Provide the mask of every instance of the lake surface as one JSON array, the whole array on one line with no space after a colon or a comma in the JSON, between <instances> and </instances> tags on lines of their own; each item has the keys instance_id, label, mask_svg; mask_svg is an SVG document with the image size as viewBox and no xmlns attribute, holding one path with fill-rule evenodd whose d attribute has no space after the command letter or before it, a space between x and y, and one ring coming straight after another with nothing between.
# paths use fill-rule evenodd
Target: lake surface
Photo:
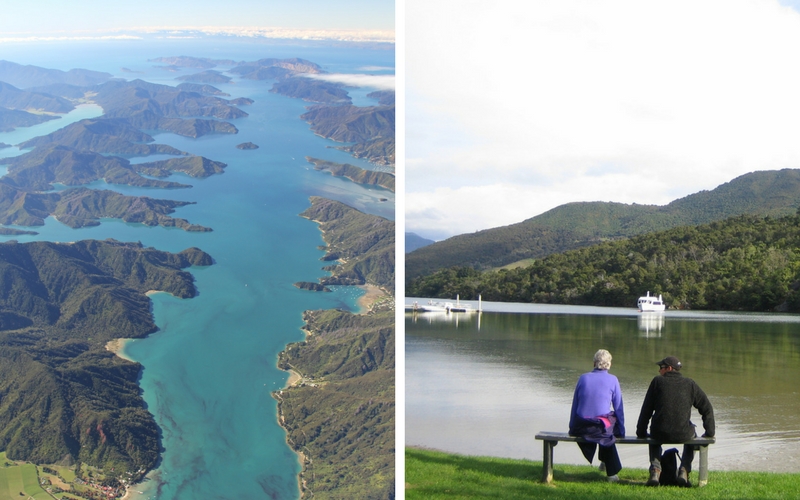
<instances>
[{"instance_id":1,"label":"lake surface","mask_svg":"<svg viewBox=\"0 0 800 500\"><path fill-rule=\"evenodd\" d=\"M189 189L163 190L93 183L90 187L137 195L197 202L177 210L173 215L213 229L209 234L105 220L97 227L74 230L49 217L37 236L0 237L0 241L66 241L113 238L175 252L195 246L211 254L216 263L206 268L191 268L200 295L184 301L162 293L151 296L158 333L128 344L124 354L144 365L140 384L146 402L162 431L163 460L147 482L135 487L134 498L182 499L217 498L298 498L299 460L285 442L286 434L277 422L276 403L269 393L284 386L288 375L276 367L277 355L289 342L300 341L303 310L338 308L354 310L361 290L351 287L336 287L330 295L299 290L292 283L324 277L319 226L297 215L310 206L309 196L316 195L341 201L362 211L394 219L394 194L381 188L367 188L316 170L305 161L305 155L370 168L369 164L330 147L340 145L315 135L299 117L309 103L268 92L273 82L234 79L230 84L214 85L233 97L252 97L254 104L242 107L250 116L232 121L239 130L237 135L214 135L193 139L170 134L157 134L154 141L228 164L225 173L198 180L178 173L169 179L193 186ZM215 39L106 42L39 43L4 46L3 59L57 69L83 68L108 72L117 77L177 85L181 75L199 72L196 68L168 72L162 64L148 61L157 57L183 55L251 61L263 58L301 57L317 63L332 72L363 74L363 67L394 68L394 51L295 44L272 45L259 40ZM59 120L1 135L0 142L14 144L85 117L102 114L96 107L85 107ZM235 145L249 141L261 146L256 150L238 150ZM5 157L24 153L15 148L0 150Z\"/></svg>"},{"instance_id":2,"label":"lake surface","mask_svg":"<svg viewBox=\"0 0 800 500\"><path fill-rule=\"evenodd\" d=\"M542 443L533 438L538 431L567 431L573 391L579 375L592 369L593 354L600 348L608 349L614 358L610 372L619 378L623 392L627 435L635 435L640 407L651 379L659 374L656 362L668 355L678 356L683 364L682 374L697 381L714 405L717 443L709 448L710 468L717 470L738 470L800 472L800 388L800 316L782 315L668 311L664 313L637 313L637 309L485 303L481 314L406 313L405 324L406 444L465 454L542 460ZM645 446L620 446L623 467L647 468L648 462ZM576 444L564 443L555 448L555 462L586 464ZM693 420L702 434L702 421L695 410Z\"/></svg>"}]
</instances>

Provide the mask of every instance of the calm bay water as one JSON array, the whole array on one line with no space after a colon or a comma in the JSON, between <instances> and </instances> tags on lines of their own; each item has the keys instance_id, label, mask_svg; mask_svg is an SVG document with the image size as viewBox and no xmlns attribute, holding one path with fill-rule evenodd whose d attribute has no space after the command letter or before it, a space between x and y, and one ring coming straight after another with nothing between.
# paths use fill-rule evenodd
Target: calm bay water
<instances>
[{"instance_id":1,"label":"calm bay water","mask_svg":"<svg viewBox=\"0 0 800 500\"><path fill-rule=\"evenodd\" d=\"M650 380L658 374L655 362L670 354L682 359L684 375L694 379L708 395L714 407L718 442L710 448L710 468L718 470L742 470L800 472L800 388L800 316L668 311L662 314L640 314L634 309L484 303L483 314L406 314L405 336L406 376L406 444L468 454L542 460L542 443L533 438L538 431L566 431L574 386L580 373L592 370L592 356L597 349L606 348L614 355L611 372L619 377L624 397L627 435L635 435L639 410ZM646 446L621 446L620 451L624 466L645 468L648 462ZM586 464L576 445L563 443L555 449L555 462ZM693 421L702 429L702 422L695 410Z\"/></svg>"},{"instance_id":2,"label":"calm bay water","mask_svg":"<svg viewBox=\"0 0 800 500\"><path fill-rule=\"evenodd\" d=\"M354 309L361 290L351 287L336 287L334 293L322 294L298 290L292 284L298 281L315 281L325 274L318 246L324 244L317 225L297 215L309 206L308 196L317 195L339 200L360 210L394 219L394 194L380 188L370 189L314 170L304 159L308 155L370 168L369 164L329 147L337 144L314 135L299 117L309 103L267 92L273 83L237 79L229 84L215 86L234 97L254 98L254 105L241 107L251 116L233 121L240 133L190 139L171 134L156 135L156 142L229 164L224 174L200 180L177 174L169 179L192 185L191 189L160 190L94 183L91 187L137 195L197 202L179 209L172 215L215 229L207 234L106 220L98 227L73 230L49 217L37 236L0 237L0 239L66 241L113 238L122 241L141 241L144 245L175 252L195 245L215 258L214 266L192 269L200 296L185 301L163 293L151 295L158 332L145 339L129 342L124 353L144 365L141 380L144 398L162 430L163 461L146 482L134 488L134 498L182 499L213 498L297 498L298 459L285 442L285 432L277 423L276 404L269 394L285 385L287 374L276 368L277 354L290 342L301 340L302 312L307 309L336 308ZM252 41L214 39L20 45L4 47L3 59L57 69L83 68L110 72L117 77L177 85L176 77L201 70L167 71L149 58L183 55L251 61L268 57L305 57L333 72L360 73L363 66L394 67L394 51L293 45L273 45ZM0 135L0 142L13 144L53 130L52 123ZM102 112L89 106L60 120L59 126ZM239 151L234 145L250 140L261 147L256 150ZM0 151L5 157L23 153L15 147Z\"/></svg>"}]
</instances>

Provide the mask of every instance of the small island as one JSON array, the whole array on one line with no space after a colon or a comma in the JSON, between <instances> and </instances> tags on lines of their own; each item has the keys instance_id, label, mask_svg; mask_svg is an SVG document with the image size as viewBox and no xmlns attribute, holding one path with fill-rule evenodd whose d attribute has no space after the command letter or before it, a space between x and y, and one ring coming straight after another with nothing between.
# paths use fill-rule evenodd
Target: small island
<instances>
[{"instance_id":1,"label":"small island","mask_svg":"<svg viewBox=\"0 0 800 500\"><path fill-rule=\"evenodd\" d=\"M260 147L259 146L251 142L247 142L236 145L236 148L242 150L252 150L257 149Z\"/></svg>"}]
</instances>

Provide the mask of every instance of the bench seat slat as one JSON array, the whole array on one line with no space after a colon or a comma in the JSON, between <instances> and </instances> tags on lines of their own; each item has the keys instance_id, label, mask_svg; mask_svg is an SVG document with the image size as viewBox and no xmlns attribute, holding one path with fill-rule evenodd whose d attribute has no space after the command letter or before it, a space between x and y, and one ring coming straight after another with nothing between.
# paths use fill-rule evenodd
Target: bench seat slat
<instances>
[{"instance_id":1,"label":"bench seat slat","mask_svg":"<svg viewBox=\"0 0 800 500\"><path fill-rule=\"evenodd\" d=\"M715 443L716 437L697 437L688 441L676 443L664 442L660 442L650 438L641 438L630 436L620 438L616 438L617 444L655 444L659 443L666 444L680 444L703 445L707 445ZM541 432L536 434L535 439L539 440L554 441L577 442L584 442L585 440L579 436L572 436L565 432Z\"/></svg>"},{"instance_id":2,"label":"bench seat slat","mask_svg":"<svg viewBox=\"0 0 800 500\"><path fill-rule=\"evenodd\" d=\"M708 446L716 442L715 437L697 437L691 440L680 443L659 442L651 438L647 438L627 437L616 438L616 444L684 444L693 445L694 448L700 451L700 465L698 485L702 487L706 485L708 481ZM546 483L552 482L553 476L553 449L560 441L569 442L586 442L585 438L578 436L572 436L565 432L547 432L543 431L535 435L535 439L543 441L543 474L542 481Z\"/></svg>"}]
</instances>

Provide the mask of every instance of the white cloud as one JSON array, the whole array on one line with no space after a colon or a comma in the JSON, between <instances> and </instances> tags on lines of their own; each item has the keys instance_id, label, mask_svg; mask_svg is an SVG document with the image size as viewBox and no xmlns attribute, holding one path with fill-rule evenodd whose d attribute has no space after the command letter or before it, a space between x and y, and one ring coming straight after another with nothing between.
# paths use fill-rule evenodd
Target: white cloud
<instances>
[{"instance_id":1,"label":"white cloud","mask_svg":"<svg viewBox=\"0 0 800 500\"><path fill-rule=\"evenodd\" d=\"M63 33L43 35L39 34L21 33L0 37L0 43L9 42L70 41L124 39L137 39L141 37L136 34L145 34L170 38L194 38L204 35L217 35L247 38L286 39L293 40L380 43L394 43L394 31L386 30L307 29L272 27L203 26L193 27L141 26L143 27L113 30L98 30L92 33L85 30L79 33Z\"/></svg>"},{"instance_id":2,"label":"white cloud","mask_svg":"<svg viewBox=\"0 0 800 500\"><path fill-rule=\"evenodd\" d=\"M329 82L340 83L350 86L372 88L380 90L395 90L395 75L389 75L352 74L333 73L331 74L306 74L300 75L305 77Z\"/></svg>"},{"instance_id":3,"label":"white cloud","mask_svg":"<svg viewBox=\"0 0 800 500\"><path fill-rule=\"evenodd\" d=\"M794 62L800 41L800 14L769 0L681 0L660 4L637 1L542 0L535 2L471 2L406 0L406 157L406 225L409 231L445 231L449 235L518 222L566 202L596 200L661 204L702 189L709 189L754 169L800 168L800 66ZM419 213L438 211L448 223L435 227Z\"/></svg>"}]
</instances>

